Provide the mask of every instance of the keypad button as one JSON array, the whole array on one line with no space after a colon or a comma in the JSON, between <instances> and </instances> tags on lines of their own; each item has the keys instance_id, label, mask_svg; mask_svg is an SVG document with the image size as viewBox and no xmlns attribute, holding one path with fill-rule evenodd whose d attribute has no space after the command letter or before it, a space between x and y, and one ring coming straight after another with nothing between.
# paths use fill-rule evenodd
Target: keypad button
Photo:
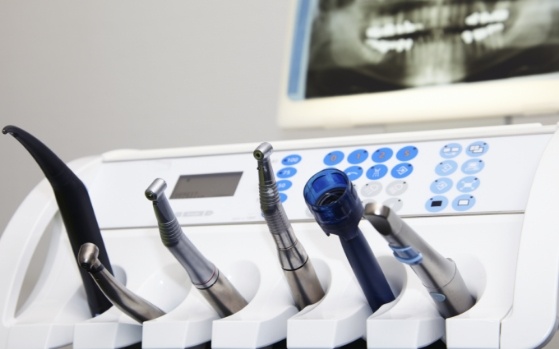
<instances>
[{"instance_id":1,"label":"keypad button","mask_svg":"<svg viewBox=\"0 0 559 349\"><path fill-rule=\"evenodd\" d=\"M426 202L425 207L427 211L435 213L443 210L447 207L448 203L448 199L444 196L436 196L431 198Z\"/></svg>"},{"instance_id":2,"label":"keypad button","mask_svg":"<svg viewBox=\"0 0 559 349\"><path fill-rule=\"evenodd\" d=\"M461 167L462 172L470 175L479 173L484 168L485 164L483 160L479 159L471 159L467 161L466 161Z\"/></svg>"},{"instance_id":3,"label":"keypad button","mask_svg":"<svg viewBox=\"0 0 559 349\"><path fill-rule=\"evenodd\" d=\"M413 171L413 165L409 163L403 163L396 165L391 171L391 173L392 177L401 179L402 178L408 177Z\"/></svg>"},{"instance_id":4,"label":"keypad button","mask_svg":"<svg viewBox=\"0 0 559 349\"><path fill-rule=\"evenodd\" d=\"M277 174L277 177L280 178L288 178L292 177L297 173L297 169L293 167L285 167L287 168L280 169Z\"/></svg>"},{"instance_id":5,"label":"keypad button","mask_svg":"<svg viewBox=\"0 0 559 349\"><path fill-rule=\"evenodd\" d=\"M398 196L402 194L408 189L408 185L407 182L403 181L394 181L388 185L386 189L386 193L391 196Z\"/></svg>"},{"instance_id":6,"label":"keypad button","mask_svg":"<svg viewBox=\"0 0 559 349\"><path fill-rule=\"evenodd\" d=\"M402 209L403 205L403 203L401 199L397 198L392 198L388 199L383 202L383 205L388 207L395 212L397 212Z\"/></svg>"},{"instance_id":7,"label":"keypad button","mask_svg":"<svg viewBox=\"0 0 559 349\"><path fill-rule=\"evenodd\" d=\"M367 183L361 188L360 192L362 196L367 197L372 197L377 195L382 191L383 187L383 185L378 181L372 181Z\"/></svg>"},{"instance_id":8,"label":"keypad button","mask_svg":"<svg viewBox=\"0 0 559 349\"><path fill-rule=\"evenodd\" d=\"M374 162L381 163L388 161L393 155L393 150L389 148L381 148L377 150L372 154L372 159Z\"/></svg>"},{"instance_id":9,"label":"keypad button","mask_svg":"<svg viewBox=\"0 0 559 349\"><path fill-rule=\"evenodd\" d=\"M436 166L435 171L439 176L448 176L452 174L457 170L458 166L458 165L455 161L451 160L446 160L441 162Z\"/></svg>"},{"instance_id":10,"label":"keypad button","mask_svg":"<svg viewBox=\"0 0 559 349\"><path fill-rule=\"evenodd\" d=\"M282 162L282 164L286 166L290 166L298 164L302 159L302 158L300 155L296 154L292 154L283 158L281 162Z\"/></svg>"},{"instance_id":11,"label":"keypad button","mask_svg":"<svg viewBox=\"0 0 559 349\"><path fill-rule=\"evenodd\" d=\"M459 211L466 211L473 207L475 205L476 201L475 197L467 194L459 196L453 200L452 206L454 210Z\"/></svg>"},{"instance_id":12,"label":"keypad button","mask_svg":"<svg viewBox=\"0 0 559 349\"><path fill-rule=\"evenodd\" d=\"M351 166L344 171L348 177L350 181L352 181L356 180L361 177L363 173L363 169L361 167L357 166Z\"/></svg>"},{"instance_id":13,"label":"keypad button","mask_svg":"<svg viewBox=\"0 0 559 349\"><path fill-rule=\"evenodd\" d=\"M478 157L483 155L487 152L489 148L488 144L482 141L478 141L469 145L466 149L466 154L473 157Z\"/></svg>"},{"instance_id":14,"label":"keypad button","mask_svg":"<svg viewBox=\"0 0 559 349\"><path fill-rule=\"evenodd\" d=\"M378 180L382 178L388 173L388 169L385 165L381 164L377 164L368 169L366 175L368 179L374 180Z\"/></svg>"},{"instance_id":15,"label":"keypad button","mask_svg":"<svg viewBox=\"0 0 559 349\"><path fill-rule=\"evenodd\" d=\"M480 182L479 178L473 176L470 176L463 178L457 182L456 188L461 192L466 193L472 192L478 188L480 184Z\"/></svg>"},{"instance_id":16,"label":"keypad button","mask_svg":"<svg viewBox=\"0 0 559 349\"><path fill-rule=\"evenodd\" d=\"M276 182L276 185L278 189L278 191L283 191L287 190L292 187L292 182L288 180L281 180Z\"/></svg>"},{"instance_id":17,"label":"keypad button","mask_svg":"<svg viewBox=\"0 0 559 349\"><path fill-rule=\"evenodd\" d=\"M409 161L413 159L417 156L418 152L418 149L414 146L406 146L399 150L396 155L396 158L401 161Z\"/></svg>"},{"instance_id":18,"label":"keypad button","mask_svg":"<svg viewBox=\"0 0 559 349\"><path fill-rule=\"evenodd\" d=\"M451 189L453 185L453 181L449 178L448 178L442 177L444 178L435 179L437 180L433 181L430 187L431 191L436 194L442 194L447 192Z\"/></svg>"},{"instance_id":19,"label":"keypad button","mask_svg":"<svg viewBox=\"0 0 559 349\"><path fill-rule=\"evenodd\" d=\"M446 159L454 158L460 154L462 150L462 146L460 144L456 143L452 143L445 145L440 151L440 156Z\"/></svg>"},{"instance_id":20,"label":"keypad button","mask_svg":"<svg viewBox=\"0 0 559 349\"><path fill-rule=\"evenodd\" d=\"M351 164L355 164L353 165L359 164L367 160L369 154L367 150L365 149L358 149L350 153L348 157L348 162Z\"/></svg>"},{"instance_id":21,"label":"keypad button","mask_svg":"<svg viewBox=\"0 0 559 349\"><path fill-rule=\"evenodd\" d=\"M344 153L340 151L334 151L329 153L324 157L323 163L324 162L327 166L333 166L338 164L343 161L344 157Z\"/></svg>"}]
</instances>

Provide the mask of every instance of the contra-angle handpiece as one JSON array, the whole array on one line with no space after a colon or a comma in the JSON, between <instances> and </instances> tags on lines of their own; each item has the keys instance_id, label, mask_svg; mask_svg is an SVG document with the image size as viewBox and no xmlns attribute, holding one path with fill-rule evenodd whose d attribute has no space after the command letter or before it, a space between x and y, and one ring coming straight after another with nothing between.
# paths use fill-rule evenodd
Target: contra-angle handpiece
<instances>
[{"instance_id":1,"label":"contra-angle handpiece","mask_svg":"<svg viewBox=\"0 0 559 349\"><path fill-rule=\"evenodd\" d=\"M363 208L360 200L351 182L345 173L336 169L330 168L318 172L310 178L304 188L304 197L308 207L319 225L327 235L333 234L339 236L345 254L371 308L374 312L384 304L392 302L395 298L383 272L368 243L358 226L363 214Z\"/></svg>"},{"instance_id":2,"label":"contra-angle handpiece","mask_svg":"<svg viewBox=\"0 0 559 349\"><path fill-rule=\"evenodd\" d=\"M164 191L167 186L165 181L157 178L145 191L146 197L153 202L154 211L157 219L162 242L176 258L186 271L192 283L221 317L232 315L246 306L247 302L232 284L219 270L215 265L206 258L202 254L183 232L181 227L172 210Z\"/></svg>"},{"instance_id":3,"label":"contra-angle handpiece","mask_svg":"<svg viewBox=\"0 0 559 349\"><path fill-rule=\"evenodd\" d=\"M89 273L99 288L110 301L118 308L126 314L140 323L157 318L166 313L148 301L132 292L121 283L110 273L105 268L98 258L99 250L95 244L89 243L85 243L80 248L77 259L80 266Z\"/></svg>"},{"instance_id":4,"label":"contra-angle handpiece","mask_svg":"<svg viewBox=\"0 0 559 349\"><path fill-rule=\"evenodd\" d=\"M300 309L317 302L324 296L324 292L311 262L301 243L297 239L281 203L270 159L273 149L271 145L265 142L261 144L254 150L253 154L258 163L260 205L263 215L276 244L280 263L285 275L296 305Z\"/></svg>"},{"instance_id":5,"label":"contra-angle handpiece","mask_svg":"<svg viewBox=\"0 0 559 349\"><path fill-rule=\"evenodd\" d=\"M79 249L84 243L91 242L99 247L99 259L111 274L112 268L104 244L87 189L83 183L61 159L39 140L25 131L15 126L5 126L2 132L6 134L10 134L15 138L25 147L41 168L52 187L69 239L75 257L77 257ZM88 303L92 317L100 314L109 309L112 305L103 294L85 271L79 269L85 290Z\"/></svg>"},{"instance_id":6,"label":"contra-angle handpiece","mask_svg":"<svg viewBox=\"0 0 559 349\"><path fill-rule=\"evenodd\" d=\"M468 290L454 262L444 257L434 249L411 228L390 208L376 203L370 203L365 206L364 216L372 225L387 241L397 260L410 266L419 278L432 297L440 314L445 318L451 317L462 313L471 308L475 302Z\"/></svg>"}]
</instances>

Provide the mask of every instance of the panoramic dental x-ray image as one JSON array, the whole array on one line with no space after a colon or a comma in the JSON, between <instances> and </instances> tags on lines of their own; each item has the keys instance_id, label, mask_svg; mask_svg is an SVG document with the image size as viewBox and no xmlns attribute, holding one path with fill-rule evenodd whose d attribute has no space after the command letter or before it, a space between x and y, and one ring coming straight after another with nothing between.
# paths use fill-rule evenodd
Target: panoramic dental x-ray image
<instances>
[{"instance_id":1,"label":"panoramic dental x-ray image","mask_svg":"<svg viewBox=\"0 0 559 349\"><path fill-rule=\"evenodd\" d=\"M559 0L449 0L445 1L409 0L320 0L312 12L312 30L309 46L309 61L305 97L310 98L397 90L405 88L464 82L472 82L529 76L559 71Z\"/></svg>"}]
</instances>

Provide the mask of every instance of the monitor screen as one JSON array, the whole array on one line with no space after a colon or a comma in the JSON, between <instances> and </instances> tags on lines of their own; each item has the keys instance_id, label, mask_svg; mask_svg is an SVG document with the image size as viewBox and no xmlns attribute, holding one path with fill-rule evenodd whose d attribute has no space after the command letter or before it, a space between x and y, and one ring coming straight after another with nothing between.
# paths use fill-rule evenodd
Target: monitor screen
<instances>
[{"instance_id":1,"label":"monitor screen","mask_svg":"<svg viewBox=\"0 0 559 349\"><path fill-rule=\"evenodd\" d=\"M292 0L288 50L285 63L280 101L280 125L291 127L368 124L460 118L519 115L533 113L559 112L559 99L556 92L559 87L559 1L554 0L330 0Z\"/></svg>"}]
</instances>

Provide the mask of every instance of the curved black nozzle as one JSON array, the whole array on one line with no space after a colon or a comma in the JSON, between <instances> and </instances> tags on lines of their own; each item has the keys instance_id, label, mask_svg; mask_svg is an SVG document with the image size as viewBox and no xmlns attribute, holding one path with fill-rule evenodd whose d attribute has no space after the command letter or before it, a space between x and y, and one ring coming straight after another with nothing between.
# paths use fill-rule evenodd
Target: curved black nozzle
<instances>
[{"instance_id":1,"label":"curved black nozzle","mask_svg":"<svg viewBox=\"0 0 559 349\"><path fill-rule=\"evenodd\" d=\"M58 157L52 151L36 138L22 129L12 125L8 125L2 129L2 134L10 134L24 146L35 160L53 187L60 184L58 183L62 180L64 182L73 180L75 176L67 167L63 161ZM70 175L66 173L70 171ZM57 177L63 177L60 179Z\"/></svg>"},{"instance_id":2,"label":"curved black nozzle","mask_svg":"<svg viewBox=\"0 0 559 349\"><path fill-rule=\"evenodd\" d=\"M373 312L385 304L394 300L395 298L383 272L368 243L358 226L363 214L363 206L351 182L345 173L339 170L331 168L320 171L312 176L304 187L304 197L308 207L319 225L327 235L334 234L339 236L343 249L353 271Z\"/></svg>"},{"instance_id":3,"label":"curved black nozzle","mask_svg":"<svg viewBox=\"0 0 559 349\"><path fill-rule=\"evenodd\" d=\"M112 270L88 192L84 184L73 172L53 151L32 135L18 127L9 125L3 128L3 134L10 134L24 146L40 167L53 189L56 199L70 242L75 257L77 257L81 245L88 242L95 244L99 247L99 259L111 274ZM98 288L85 271L79 268L86 293L91 313L94 317L111 307L110 303Z\"/></svg>"}]
</instances>

